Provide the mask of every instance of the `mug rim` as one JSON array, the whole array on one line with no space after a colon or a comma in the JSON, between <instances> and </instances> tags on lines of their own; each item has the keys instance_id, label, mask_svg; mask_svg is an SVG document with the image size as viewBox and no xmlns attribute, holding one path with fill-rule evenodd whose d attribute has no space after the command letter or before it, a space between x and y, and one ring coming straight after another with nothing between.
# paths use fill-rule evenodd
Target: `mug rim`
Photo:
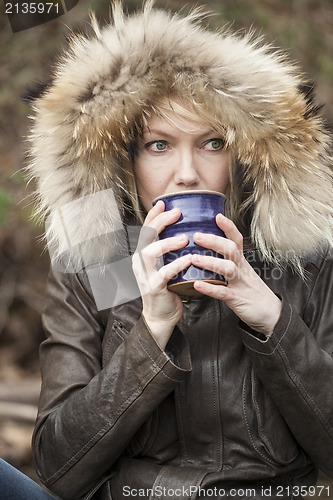
<instances>
[{"instance_id":1,"label":"mug rim","mask_svg":"<svg viewBox=\"0 0 333 500\"><path fill-rule=\"evenodd\" d=\"M206 190L202 189L204 190L183 190L175 192L169 193L165 193L153 199L152 204L156 203L157 201L162 199L163 198L173 197L179 195L190 194L188 195L203 194L210 194L219 196L225 199L226 199L226 197L223 193L211 190Z\"/></svg>"}]
</instances>

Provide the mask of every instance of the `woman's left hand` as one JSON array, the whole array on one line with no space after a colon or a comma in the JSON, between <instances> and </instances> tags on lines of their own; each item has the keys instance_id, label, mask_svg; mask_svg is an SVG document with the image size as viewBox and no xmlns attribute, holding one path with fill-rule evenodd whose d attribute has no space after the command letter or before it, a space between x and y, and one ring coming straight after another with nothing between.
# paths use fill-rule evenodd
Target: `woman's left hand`
<instances>
[{"instance_id":1,"label":"woman's left hand","mask_svg":"<svg viewBox=\"0 0 333 500\"><path fill-rule=\"evenodd\" d=\"M228 281L228 286L216 285L200 281L195 281L194 288L204 294L223 301L244 322L254 330L268 336L273 330L279 318L282 306L281 301L257 274L244 257L243 250L243 237L233 222L219 213L216 218L217 224L225 234L227 238L203 233L195 233L194 240L199 245L212 250L224 256L224 259L196 254L192 256L192 264L222 274Z\"/></svg>"}]
</instances>

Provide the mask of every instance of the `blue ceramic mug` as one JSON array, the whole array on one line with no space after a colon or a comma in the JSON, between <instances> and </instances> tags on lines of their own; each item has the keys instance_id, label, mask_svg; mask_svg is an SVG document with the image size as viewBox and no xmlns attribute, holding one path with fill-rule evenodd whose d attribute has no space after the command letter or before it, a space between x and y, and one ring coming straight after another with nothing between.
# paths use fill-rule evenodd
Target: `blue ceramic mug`
<instances>
[{"instance_id":1,"label":"blue ceramic mug","mask_svg":"<svg viewBox=\"0 0 333 500\"><path fill-rule=\"evenodd\" d=\"M166 212L175 208L179 208L181 212L180 218L173 224L166 227L159 235L159 239L163 239L177 235L186 234L189 240L188 244L183 248L169 252L163 255L163 261L165 265L178 258L187 254L202 254L222 258L224 257L211 250L202 247L193 242L193 236L195 232L209 233L225 237L223 231L217 226L215 218L218 213L225 214L225 196L217 192L205 190L193 190L191 191L182 191L174 193L161 195L153 201L153 206L161 199L164 203ZM217 284L226 285L227 281L224 277L212 271L191 265L179 273L168 282L168 289L182 296L194 296L201 294L192 287L195 280L202 280Z\"/></svg>"}]
</instances>

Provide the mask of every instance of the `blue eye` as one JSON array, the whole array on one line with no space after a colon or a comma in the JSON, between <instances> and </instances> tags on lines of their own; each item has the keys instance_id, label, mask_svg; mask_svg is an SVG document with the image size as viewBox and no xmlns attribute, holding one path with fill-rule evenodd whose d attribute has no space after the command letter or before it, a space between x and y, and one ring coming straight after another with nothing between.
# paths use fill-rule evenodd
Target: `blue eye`
<instances>
[{"instance_id":1,"label":"blue eye","mask_svg":"<svg viewBox=\"0 0 333 500\"><path fill-rule=\"evenodd\" d=\"M148 142L150 143L146 144L146 148L154 152L159 152L164 151L167 147L167 142L163 140L157 140L159 141Z\"/></svg>"},{"instance_id":2,"label":"blue eye","mask_svg":"<svg viewBox=\"0 0 333 500\"><path fill-rule=\"evenodd\" d=\"M222 150L224 147L224 142L222 139L218 138L215 138L208 141L204 144L204 148L211 151L215 151Z\"/></svg>"}]
</instances>

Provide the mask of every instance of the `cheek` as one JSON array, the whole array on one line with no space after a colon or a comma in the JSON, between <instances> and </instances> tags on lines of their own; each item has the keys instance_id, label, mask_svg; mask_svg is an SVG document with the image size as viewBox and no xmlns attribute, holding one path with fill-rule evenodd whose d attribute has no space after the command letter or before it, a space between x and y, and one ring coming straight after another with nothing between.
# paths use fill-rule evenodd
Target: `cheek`
<instances>
[{"instance_id":1,"label":"cheek","mask_svg":"<svg viewBox=\"0 0 333 500\"><path fill-rule=\"evenodd\" d=\"M230 172L230 156L227 152L214 166L215 175L212 175L212 181L215 180L215 190L218 188L219 191L224 192L229 184Z\"/></svg>"},{"instance_id":2,"label":"cheek","mask_svg":"<svg viewBox=\"0 0 333 500\"><path fill-rule=\"evenodd\" d=\"M152 158L143 155L137 159L134 164L134 174L137 186L140 189L153 194L157 193L155 197L162 193L158 190L169 182L170 177L172 174L172 170L167 162L158 158Z\"/></svg>"},{"instance_id":3,"label":"cheek","mask_svg":"<svg viewBox=\"0 0 333 500\"><path fill-rule=\"evenodd\" d=\"M159 187L159 182L156 177L156 173L151 165L143 164L137 161L134 165L134 174L136 183L137 191L143 205L148 212L152 206L152 200L160 194Z\"/></svg>"},{"instance_id":4,"label":"cheek","mask_svg":"<svg viewBox=\"0 0 333 500\"><path fill-rule=\"evenodd\" d=\"M150 170L146 164L146 162L142 161L141 157L139 156L134 162L133 170L136 183L139 193L140 195L140 190L147 184L147 180L149 177L149 170Z\"/></svg>"}]
</instances>

